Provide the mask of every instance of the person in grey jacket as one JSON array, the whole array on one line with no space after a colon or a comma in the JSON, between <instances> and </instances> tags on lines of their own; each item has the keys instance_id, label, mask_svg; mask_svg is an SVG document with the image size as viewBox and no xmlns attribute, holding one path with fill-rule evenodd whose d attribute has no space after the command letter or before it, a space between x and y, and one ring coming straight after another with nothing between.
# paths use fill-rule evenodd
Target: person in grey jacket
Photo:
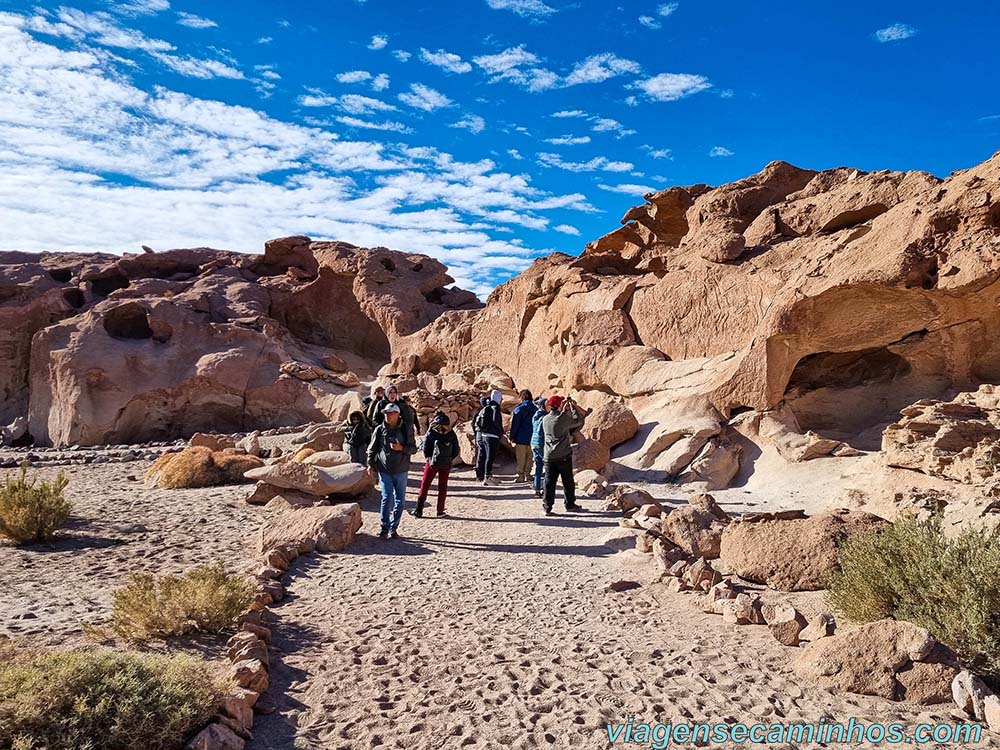
<instances>
[{"instance_id":1,"label":"person in grey jacket","mask_svg":"<svg viewBox=\"0 0 1000 750\"><path fill-rule=\"evenodd\" d=\"M544 443L545 484L543 499L543 509L546 515L552 515L557 483L561 478L564 492L565 510L570 511L583 510L576 503L571 439L573 434L583 425L584 415L572 399L553 395L548 401L548 412L542 420Z\"/></svg>"},{"instance_id":2,"label":"person in grey jacket","mask_svg":"<svg viewBox=\"0 0 1000 750\"><path fill-rule=\"evenodd\" d=\"M375 427L367 453L367 463L369 471L378 475L381 489L381 530L378 536L396 538L404 506L404 500L411 457L417 450L412 423L402 421L399 407L393 402L383 408L384 421Z\"/></svg>"}]
</instances>

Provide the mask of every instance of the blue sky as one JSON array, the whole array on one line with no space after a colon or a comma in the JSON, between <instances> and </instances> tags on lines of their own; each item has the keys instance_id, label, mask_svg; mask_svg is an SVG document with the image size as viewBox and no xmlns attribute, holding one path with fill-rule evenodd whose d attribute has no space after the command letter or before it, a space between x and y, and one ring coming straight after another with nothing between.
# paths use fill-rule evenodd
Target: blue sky
<instances>
[{"instance_id":1,"label":"blue sky","mask_svg":"<svg viewBox=\"0 0 1000 750\"><path fill-rule=\"evenodd\" d=\"M205 245L257 252L267 238L293 233L427 253L447 262L460 284L483 294L548 251L580 252L585 242L611 230L646 190L700 182L717 184L749 175L776 158L810 168L923 169L939 175L973 165L1000 149L1000 105L995 94L1000 14L995 3L861 2L749 4L705 1L471 0L417 4L400 0L333 0L311 3L86 0L38 4L0 0L0 246L6 249L130 250Z\"/></svg>"}]
</instances>

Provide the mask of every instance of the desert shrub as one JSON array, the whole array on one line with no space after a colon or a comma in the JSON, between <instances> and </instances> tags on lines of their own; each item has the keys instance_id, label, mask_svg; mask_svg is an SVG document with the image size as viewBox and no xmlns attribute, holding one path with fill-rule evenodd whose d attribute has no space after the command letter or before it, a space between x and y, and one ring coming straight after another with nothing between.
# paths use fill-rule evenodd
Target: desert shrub
<instances>
[{"instance_id":1,"label":"desert shrub","mask_svg":"<svg viewBox=\"0 0 1000 750\"><path fill-rule=\"evenodd\" d=\"M308 458L318 452L312 448L300 448L292 457L292 461L298 463L302 463Z\"/></svg>"},{"instance_id":2,"label":"desert shrub","mask_svg":"<svg viewBox=\"0 0 1000 750\"><path fill-rule=\"evenodd\" d=\"M243 474L250 469L264 466L263 461L256 456L219 452L214 452L208 447L197 446L187 448L177 453L169 453L162 456L154 462L146 472L146 481L154 481L159 487L172 489L209 487L246 482Z\"/></svg>"},{"instance_id":3,"label":"desert shrub","mask_svg":"<svg viewBox=\"0 0 1000 750\"><path fill-rule=\"evenodd\" d=\"M172 656L103 650L77 650L23 653L0 663L0 747L18 750L179 750L189 735L208 722L213 715L224 687L207 663L188 656Z\"/></svg>"},{"instance_id":4,"label":"desert shrub","mask_svg":"<svg viewBox=\"0 0 1000 750\"><path fill-rule=\"evenodd\" d=\"M113 595L112 617L109 628L114 635L130 639L144 639L149 637L183 635L194 631L219 632L233 626L239 616L245 612L254 594L254 590L248 579L241 575L228 574L220 563L197 567L180 576L170 575L133 574Z\"/></svg>"},{"instance_id":5,"label":"desert shrub","mask_svg":"<svg viewBox=\"0 0 1000 750\"><path fill-rule=\"evenodd\" d=\"M841 549L840 569L828 582L828 597L831 605L853 621L866 622L888 617L910 621L924 628L955 651L965 666L995 680L1000 677L1000 530L969 528L950 540L945 537L939 515L924 520L908 515L885 527L882 531L859 535L848 540Z\"/></svg>"},{"instance_id":6,"label":"desert shrub","mask_svg":"<svg viewBox=\"0 0 1000 750\"><path fill-rule=\"evenodd\" d=\"M69 481L62 472L53 481L39 480L37 476L29 477L27 463L21 467L20 474L14 477L7 477L0 487L0 533L20 544L50 539L69 517L72 507L70 501L66 499L63 493Z\"/></svg>"}]
</instances>

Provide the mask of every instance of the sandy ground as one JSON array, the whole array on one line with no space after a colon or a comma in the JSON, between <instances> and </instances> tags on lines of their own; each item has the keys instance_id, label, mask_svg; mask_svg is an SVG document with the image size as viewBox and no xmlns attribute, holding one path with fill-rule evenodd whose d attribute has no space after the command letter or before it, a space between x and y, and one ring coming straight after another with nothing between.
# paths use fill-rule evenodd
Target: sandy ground
<instances>
[{"instance_id":1,"label":"sandy ground","mask_svg":"<svg viewBox=\"0 0 1000 750\"><path fill-rule=\"evenodd\" d=\"M112 593L130 572L180 573L195 565L220 561L233 571L252 568L251 543L261 520L257 512L243 502L248 486L237 486L178 491L146 488L141 481L148 462L63 467L70 482L66 492L75 507L67 528L52 542L21 547L0 546L0 636L22 637L39 646L86 642L81 628L85 624L98 624L109 617ZM39 476L54 477L60 468L39 468Z\"/></svg>"},{"instance_id":2,"label":"sandy ground","mask_svg":"<svg viewBox=\"0 0 1000 750\"><path fill-rule=\"evenodd\" d=\"M510 485L486 489L471 484L467 470L456 475L447 519L405 517L398 540L378 540L375 502L366 504L362 533L347 552L334 556L301 558L293 568L288 599L278 607L272 680L275 712L258 719L250 749L305 748L351 750L366 748L609 748L605 725L632 717L641 722L776 722L857 720L908 723L952 721L950 705L929 709L825 691L799 682L788 667L796 652L778 644L765 628L725 626L720 617L702 613L689 594L671 594L659 583L620 593L604 593L603 586L614 579L649 580L653 565L633 552L614 555L601 544L617 517L595 511L545 518L529 489ZM814 594L806 604L822 605Z\"/></svg>"}]
</instances>

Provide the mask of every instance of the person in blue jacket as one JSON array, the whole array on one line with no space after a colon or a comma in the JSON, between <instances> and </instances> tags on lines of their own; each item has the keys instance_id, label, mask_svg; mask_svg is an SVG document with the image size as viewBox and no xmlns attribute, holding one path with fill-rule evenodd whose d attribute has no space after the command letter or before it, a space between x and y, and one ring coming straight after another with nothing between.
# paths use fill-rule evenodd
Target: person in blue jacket
<instances>
[{"instance_id":1,"label":"person in blue jacket","mask_svg":"<svg viewBox=\"0 0 1000 750\"><path fill-rule=\"evenodd\" d=\"M533 485L536 497L541 498L543 494L544 442L543 420L547 412L547 401L544 397L540 397L534 402L536 409L532 419L532 431L531 446L534 462L534 478Z\"/></svg>"},{"instance_id":2,"label":"person in blue jacket","mask_svg":"<svg viewBox=\"0 0 1000 750\"><path fill-rule=\"evenodd\" d=\"M510 442L514 445L517 468L517 474L514 483L525 483L531 481L533 462L531 445L533 433L533 418L537 410L531 392L523 389L520 393L521 404L514 408L509 436Z\"/></svg>"}]
</instances>

